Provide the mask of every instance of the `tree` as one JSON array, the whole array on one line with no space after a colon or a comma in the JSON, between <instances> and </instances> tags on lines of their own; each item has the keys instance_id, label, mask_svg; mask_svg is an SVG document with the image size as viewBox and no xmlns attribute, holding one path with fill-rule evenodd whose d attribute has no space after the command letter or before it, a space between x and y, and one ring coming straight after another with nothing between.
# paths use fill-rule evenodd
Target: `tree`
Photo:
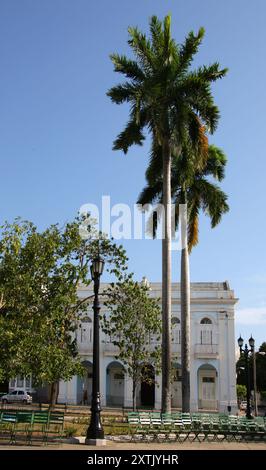
<instances>
[{"instance_id":1,"label":"tree","mask_svg":"<svg viewBox=\"0 0 266 470\"><path fill-rule=\"evenodd\" d=\"M189 254L194 246L198 243L198 230L200 209L211 218L211 227L215 227L220 222L222 215L228 211L227 196L218 186L209 180L210 177L220 181L224 178L224 170L226 163L226 158L222 150L210 144L208 148L208 156L204 164L198 165L198 159L188 147L184 145L181 155L173 157L171 184L172 188L172 198L176 212L176 228L179 222L179 208L181 204L185 204L187 211L187 220L183 221L181 229L183 233L181 260L181 351L182 377L182 410L187 413L190 409L190 293L189 270ZM142 205L158 203L162 202L163 183L161 174L161 161L160 154L163 150L158 146L154 146L154 150L157 154L148 168L146 174L147 185L139 196L138 203ZM153 216L152 223L153 236L156 234L157 221Z\"/></svg>"},{"instance_id":2,"label":"tree","mask_svg":"<svg viewBox=\"0 0 266 470\"><path fill-rule=\"evenodd\" d=\"M260 347L258 352L256 354L256 370L257 388L260 392L262 391L266 392L266 342L263 342Z\"/></svg>"},{"instance_id":3,"label":"tree","mask_svg":"<svg viewBox=\"0 0 266 470\"><path fill-rule=\"evenodd\" d=\"M247 392L246 385L240 385L238 384L236 388L237 392L237 398L239 402L246 399Z\"/></svg>"},{"instance_id":4,"label":"tree","mask_svg":"<svg viewBox=\"0 0 266 470\"><path fill-rule=\"evenodd\" d=\"M129 44L135 56L135 60L130 59L123 55L113 54L111 57L116 71L125 75L128 80L110 89L108 95L114 103L119 104L127 102L131 105L129 120L124 129L118 136L114 143L113 150L122 150L125 154L132 144L142 145L145 138L143 128L147 128L156 144L160 145L162 150L163 197L164 215L164 236L162 242L162 384L162 412L171 411L171 390L170 386L171 378L171 162L173 153L179 155L184 141L189 141L193 147L198 149L197 155L204 159L205 147L205 138L203 141L202 123L206 125L210 133L215 130L219 115L218 108L214 103L210 88L210 84L225 75L226 69L220 70L219 64L215 63L209 66L200 67L194 71L190 71L190 66L204 35L204 29L200 28L197 34L190 32L183 45L178 45L171 36L171 16L166 16L162 23L155 15L150 19L150 40L136 28L129 27Z\"/></svg>"},{"instance_id":5,"label":"tree","mask_svg":"<svg viewBox=\"0 0 266 470\"><path fill-rule=\"evenodd\" d=\"M105 291L106 299L104 303L110 313L111 314L103 316L103 331L110 336L112 343L118 347L119 351L116 358L122 361L128 374L131 378L133 383L132 398L133 408L135 411L136 405L136 389L138 384L142 381L150 382L149 369L149 365L152 364L157 372L160 370L160 364L161 350L157 343L160 338L161 330L161 313L158 304L158 300L149 297L147 286L133 281L130 277L124 281L113 284Z\"/></svg>"},{"instance_id":6,"label":"tree","mask_svg":"<svg viewBox=\"0 0 266 470\"><path fill-rule=\"evenodd\" d=\"M46 383L51 385L51 403L56 401L56 384L61 380L69 380L74 374L84 374L78 355L75 333L81 312L87 307L90 298L79 299L77 289L79 282L88 285L91 281L88 275L90 262L98 250L107 263L107 270L120 278L127 269L125 251L104 237L95 238L95 231L92 223L88 227L87 239L83 239L79 234L80 221L77 220L60 229L57 225L53 225L42 232L38 232L36 226L30 222L17 220L12 224L6 223L1 227L0 256L0 379L7 380L19 374L26 376L32 375L36 384Z\"/></svg>"},{"instance_id":7,"label":"tree","mask_svg":"<svg viewBox=\"0 0 266 470\"><path fill-rule=\"evenodd\" d=\"M263 342L259 348L259 350L255 353L256 357L256 380L257 390L261 392L266 390L266 342ZM238 360L236 364L237 378L237 384L242 385L246 385L245 364L244 356L242 354ZM248 360L249 362L250 386L251 390L254 390L254 385L253 362L253 357L249 356Z\"/></svg>"}]
</instances>

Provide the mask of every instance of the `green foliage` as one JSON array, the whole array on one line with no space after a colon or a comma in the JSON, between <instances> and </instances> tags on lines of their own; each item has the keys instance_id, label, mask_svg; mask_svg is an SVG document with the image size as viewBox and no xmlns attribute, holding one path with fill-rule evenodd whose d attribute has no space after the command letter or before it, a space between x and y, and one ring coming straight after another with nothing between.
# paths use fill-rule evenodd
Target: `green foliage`
<instances>
[{"instance_id":1,"label":"green foliage","mask_svg":"<svg viewBox=\"0 0 266 470\"><path fill-rule=\"evenodd\" d=\"M259 352L256 353L256 369L257 385L257 390L262 391L266 390L266 342L263 342L259 349Z\"/></svg>"},{"instance_id":2,"label":"green foliage","mask_svg":"<svg viewBox=\"0 0 266 470\"><path fill-rule=\"evenodd\" d=\"M170 144L171 152L177 149L180 143L189 142L194 149L198 148L198 156L200 156L200 149L204 150L202 144L202 127L205 126L211 133L215 130L219 117L219 111L214 102L211 90L211 84L226 75L227 69L221 69L217 62L207 66L201 66L192 71L190 69L191 64L204 36L204 29L200 28L197 34L190 32L182 45L178 45L171 35L171 18L168 14L162 22L154 15L150 21L150 39L135 27L130 27L128 43L134 55L134 59L115 53L110 56L113 63L115 72L119 72L126 77L126 81L111 88L107 94L116 105L128 102L131 106L129 120L124 129L115 140L113 149L127 151L132 144L142 145L145 137L143 131L146 126L160 146L166 141Z\"/></svg>"},{"instance_id":3,"label":"green foliage","mask_svg":"<svg viewBox=\"0 0 266 470\"><path fill-rule=\"evenodd\" d=\"M202 211L211 218L211 226L214 227L220 222L222 215L229 210L226 194L215 184L210 179L223 180L226 161L226 157L222 150L211 144L208 148L208 152L206 160L203 164L197 166L197 159L193 153L184 145L182 153L178 156L173 157L171 185L172 189L172 199L175 204L176 210L176 229L178 225L179 205L187 201L188 217L188 247L190 251L198 242L198 237L199 213ZM161 147L153 143L151 161L146 173L146 178L147 184L142 191L138 199L138 203L144 206L147 204L162 204L163 198L163 189ZM153 236L155 236L158 219L153 217L148 223L147 229L152 226Z\"/></svg>"},{"instance_id":4,"label":"green foliage","mask_svg":"<svg viewBox=\"0 0 266 470\"><path fill-rule=\"evenodd\" d=\"M128 28L129 36L128 43L133 53L134 59L116 54L111 55L115 71L126 76L126 81L111 88L107 94L114 103L119 104L126 103L130 105L129 119L121 133L116 138L113 145L113 150L121 150L126 154L132 145L143 145L146 129L150 135L152 142L150 166L160 168L159 173L156 169L156 177L163 177L163 202L165 214L171 202L171 186L170 175L172 158L179 158L185 147L196 156L197 166L206 161L208 149L207 132L214 133L219 119L219 110L214 101L211 88L212 83L226 75L227 69L221 69L217 62L191 70L191 64L204 36L204 29L200 28L197 34L190 32L182 45L178 45L171 35L171 18L169 14L161 22L155 15L150 20L150 38L135 27ZM163 273L162 296L164 300L162 316L165 347L162 351L163 380L162 409L170 411L170 356L167 352L171 350L169 330L170 316L170 300L167 285L171 283L170 274L170 244L165 241L171 237L171 223L165 216L163 247ZM222 208L227 209L225 195L216 190L206 208L206 201L202 202L204 209L208 210L211 204L215 205L215 215L212 219L212 225L217 224L223 212ZM191 246L197 242L198 204L193 206L193 225L189 237ZM155 195L150 190L149 199ZM183 360L183 365L188 361Z\"/></svg>"},{"instance_id":5,"label":"green foliage","mask_svg":"<svg viewBox=\"0 0 266 470\"><path fill-rule=\"evenodd\" d=\"M256 376L257 390L260 391L266 390L266 353L266 343L264 342L259 348L259 349L256 353ZM244 385L246 384L245 365L245 361L243 355L241 355L236 364L237 378L237 383ZM251 391L254 387L253 380L253 357L249 355L248 364L249 362L250 379Z\"/></svg>"},{"instance_id":6,"label":"green foliage","mask_svg":"<svg viewBox=\"0 0 266 470\"><path fill-rule=\"evenodd\" d=\"M72 425L65 427L64 432L65 436L67 437L71 437L77 435L78 428L74 426L70 426Z\"/></svg>"},{"instance_id":7,"label":"green foliage","mask_svg":"<svg viewBox=\"0 0 266 470\"><path fill-rule=\"evenodd\" d=\"M129 375L133 381L133 403L135 403L135 393L137 384L143 381L150 382L151 378L149 372L149 364L153 365L157 373L160 369L160 359L161 353L159 344L161 331L161 315L158 300L150 297L148 286L142 283L136 283L130 276L122 282L112 283L110 287L105 292L106 298L105 305L110 313L102 317L103 331L109 336L113 344L118 346L119 352L116 358L122 361Z\"/></svg>"},{"instance_id":8,"label":"green foliage","mask_svg":"<svg viewBox=\"0 0 266 470\"><path fill-rule=\"evenodd\" d=\"M246 399L247 390L245 385L237 385L236 389L237 393L237 398L240 400L242 400Z\"/></svg>"},{"instance_id":9,"label":"green foliage","mask_svg":"<svg viewBox=\"0 0 266 470\"><path fill-rule=\"evenodd\" d=\"M75 332L78 326L80 316L87 306L90 299L79 299L77 293L78 284L90 285L89 265L93 257L99 252L106 263L106 270L120 280L127 268L127 259L124 250L105 238L100 234L96 239L93 222L87 224L87 239L80 237L80 219L61 227L54 225L39 233L33 223L17 219L13 224L5 223L1 228L0 252L0 380L7 380L19 374L26 376L32 375L36 384L53 383L63 380L69 380L73 375L84 373L78 355Z\"/></svg>"}]
</instances>

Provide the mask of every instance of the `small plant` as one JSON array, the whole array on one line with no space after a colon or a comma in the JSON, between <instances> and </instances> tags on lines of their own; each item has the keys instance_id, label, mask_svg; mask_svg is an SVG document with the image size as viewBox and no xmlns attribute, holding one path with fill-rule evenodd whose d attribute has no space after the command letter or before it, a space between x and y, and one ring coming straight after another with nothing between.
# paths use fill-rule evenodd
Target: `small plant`
<instances>
[{"instance_id":1,"label":"small plant","mask_svg":"<svg viewBox=\"0 0 266 470\"><path fill-rule=\"evenodd\" d=\"M77 417L79 418L74 418L73 422L79 424L85 424L89 425L89 418L87 417Z\"/></svg>"},{"instance_id":2,"label":"small plant","mask_svg":"<svg viewBox=\"0 0 266 470\"><path fill-rule=\"evenodd\" d=\"M74 426L70 426L66 428L65 429L65 436L67 437L71 437L76 435L78 428L77 428Z\"/></svg>"}]
</instances>

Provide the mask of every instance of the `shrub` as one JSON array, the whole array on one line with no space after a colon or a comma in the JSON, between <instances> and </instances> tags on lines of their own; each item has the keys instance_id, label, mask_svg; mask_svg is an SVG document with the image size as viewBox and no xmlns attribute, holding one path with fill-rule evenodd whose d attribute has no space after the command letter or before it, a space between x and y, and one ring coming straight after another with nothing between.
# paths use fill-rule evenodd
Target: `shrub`
<instances>
[{"instance_id":1,"label":"shrub","mask_svg":"<svg viewBox=\"0 0 266 470\"><path fill-rule=\"evenodd\" d=\"M66 428L65 429L65 436L67 437L71 437L76 435L78 428L77 428L74 426L70 426Z\"/></svg>"}]
</instances>

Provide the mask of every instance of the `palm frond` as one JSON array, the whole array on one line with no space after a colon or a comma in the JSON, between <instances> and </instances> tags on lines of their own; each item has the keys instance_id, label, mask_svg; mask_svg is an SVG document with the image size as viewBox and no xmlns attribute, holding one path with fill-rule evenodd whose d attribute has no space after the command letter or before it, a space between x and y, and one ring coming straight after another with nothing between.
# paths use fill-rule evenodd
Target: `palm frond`
<instances>
[{"instance_id":1,"label":"palm frond","mask_svg":"<svg viewBox=\"0 0 266 470\"><path fill-rule=\"evenodd\" d=\"M204 81L201 77L198 76L196 72L189 72L183 82L173 91L176 95L176 99L181 96L186 96L186 102L189 107L197 113L202 123L206 125L208 131L212 133L214 132L217 126L218 122L220 116L218 107L215 105L212 94L210 84L208 81Z\"/></svg>"},{"instance_id":2,"label":"palm frond","mask_svg":"<svg viewBox=\"0 0 266 470\"><path fill-rule=\"evenodd\" d=\"M147 71L151 71L153 68L153 53L150 41L147 39L146 35L141 33L136 27L129 27L128 30L130 37L128 43L134 52L139 61L143 68Z\"/></svg>"},{"instance_id":3,"label":"palm frond","mask_svg":"<svg viewBox=\"0 0 266 470\"><path fill-rule=\"evenodd\" d=\"M193 151L196 156L197 164L200 168L204 168L206 164L208 157L208 153L209 147L208 138L206 134L206 129L200 120L197 114L190 111L188 118L188 131Z\"/></svg>"},{"instance_id":4,"label":"palm frond","mask_svg":"<svg viewBox=\"0 0 266 470\"><path fill-rule=\"evenodd\" d=\"M156 234L158 229L158 225L163 215L163 208L162 201L160 201L158 205L154 207L152 212L149 217L146 226L146 233L154 238L156 237Z\"/></svg>"},{"instance_id":5,"label":"palm frond","mask_svg":"<svg viewBox=\"0 0 266 470\"><path fill-rule=\"evenodd\" d=\"M201 43L205 33L205 31L203 27L201 27L196 35L195 35L193 31L190 32L186 38L184 44L181 46L179 56L179 66L182 71L183 71L187 70L191 63L195 54L197 53L199 46Z\"/></svg>"},{"instance_id":6,"label":"palm frond","mask_svg":"<svg viewBox=\"0 0 266 470\"><path fill-rule=\"evenodd\" d=\"M125 84L119 84L115 86L108 90L107 95L111 98L112 102L116 103L117 104L121 104L125 102L129 102L134 100L139 89L135 86L128 82L123 83Z\"/></svg>"},{"instance_id":7,"label":"palm frond","mask_svg":"<svg viewBox=\"0 0 266 470\"><path fill-rule=\"evenodd\" d=\"M147 204L152 204L157 203L160 198L161 200L162 190L162 182L158 182L153 184L153 186L149 185L145 186L138 197L137 204L141 204L143 206Z\"/></svg>"},{"instance_id":8,"label":"palm frond","mask_svg":"<svg viewBox=\"0 0 266 470\"><path fill-rule=\"evenodd\" d=\"M188 232L188 247L189 253L191 252L193 247L194 247L198 244L199 238L199 217L200 203L198 199L194 199L192 203L189 208Z\"/></svg>"},{"instance_id":9,"label":"palm frond","mask_svg":"<svg viewBox=\"0 0 266 470\"><path fill-rule=\"evenodd\" d=\"M170 58L170 54L171 36L171 17L172 16L168 15L164 18L164 28L163 32L164 40L164 56L167 60L167 62Z\"/></svg>"},{"instance_id":10,"label":"palm frond","mask_svg":"<svg viewBox=\"0 0 266 470\"><path fill-rule=\"evenodd\" d=\"M120 55L115 53L110 55L110 57L114 65L114 71L116 72L120 72L126 76L128 78L135 80L142 80L145 78L145 74L136 61L128 59L125 55Z\"/></svg>"},{"instance_id":11,"label":"palm frond","mask_svg":"<svg viewBox=\"0 0 266 470\"><path fill-rule=\"evenodd\" d=\"M228 68L220 69L220 66L218 62L216 62L208 66L202 66L198 68L195 72L199 78L203 80L204 81L213 82L224 77L228 71Z\"/></svg>"},{"instance_id":12,"label":"palm frond","mask_svg":"<svg viewBox=\"0 0 266 470\"><path fill-rule=\"evenodd\" d=\"M225 154L222 149L219 148L214 145L210 145L208 151L208 157L205 169L204 170L204 174L205 176L209 175L213 177L219 181L223 181L225 174L225 168L227 161L226 155Z\"/></svg>"},{"instance_id":13,"label":"palm frond","mask_svg":"<svg viewBox=\"0 0 266 470\"><path fill-rule=\"evenodd\" d=\"M153 137L151 146L149 164L146 171L145 175L146 179L149 184L153 184L154 182L162 177L163 165L163 158L162 149L161 145L159 145L157 140Z\"/></svg>"},{"instance_id":14,"label":"palm frond","mask_svg":"<svg viewBox=\"0 0 266 470\"><path fill-rule=\"evenodd\" d=\"M137 124L135 119L131 118L128 122L124 130L118 135L113 144L113 150L121 150L126 154L130 146L134 144L142 146L145 138L141 130L141 125Z\"/></svg>"},{"instance_id":15,"label":"palm frond","mask_svg":"<svg viewBox=\"0 0 266 470\"><path fill-rule=\"evenodd\" d=\"M202 178L195 183L195 186L200 194L201 198L201 206L204 212L210 216L211 222L211 227L214 228L220 221L223 215L229 211L229 206L227 202L228 196L216 185L210 182L204 178Z\"/></svg>"},{"instance_id":16,"label":"palm frond","mask_svg":"<svg viewBox=\"0 0 266 470\"><path fill-rule=\"evenodd\" d=\"M164 37L162 29L162 23L158 18L158 17L154 15L151 17L150 24L150 29L152 41L152 46L154 51L154 55L156 55L159 57L161 57L163 49L163 41Z\"/></svg>"}]
</instances>

